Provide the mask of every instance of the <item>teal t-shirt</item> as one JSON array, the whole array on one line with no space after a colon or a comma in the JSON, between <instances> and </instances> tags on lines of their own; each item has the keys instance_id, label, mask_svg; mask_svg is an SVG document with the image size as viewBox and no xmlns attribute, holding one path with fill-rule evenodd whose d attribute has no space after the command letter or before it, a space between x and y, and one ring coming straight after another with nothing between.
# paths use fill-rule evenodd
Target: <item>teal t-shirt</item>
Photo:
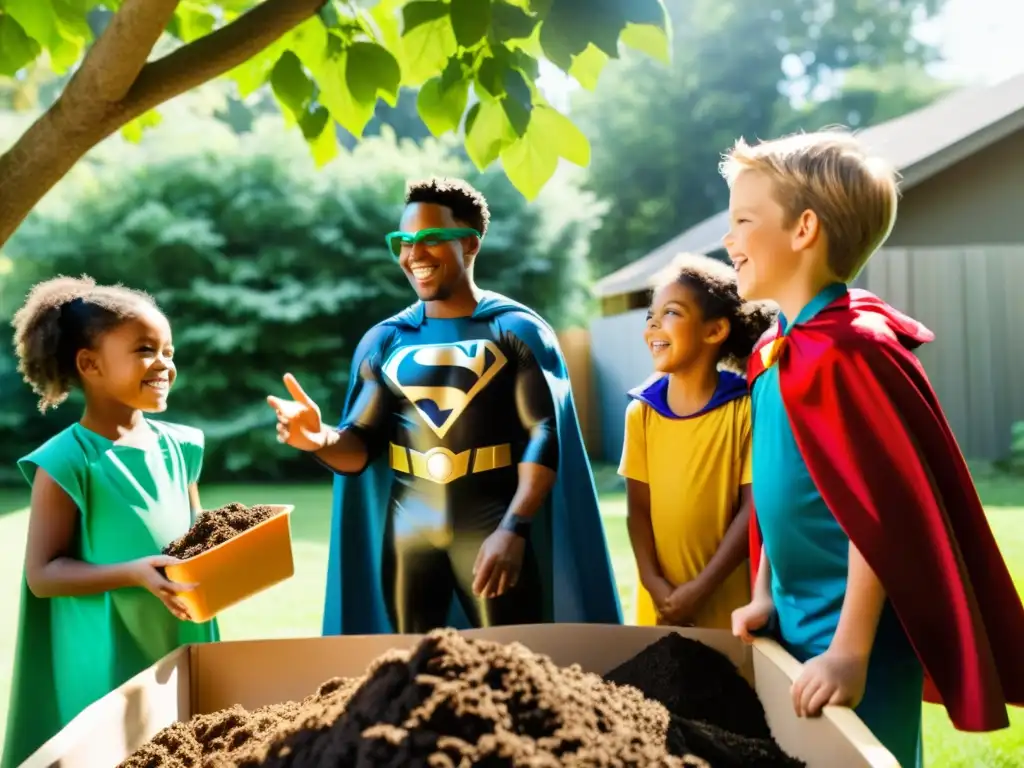
<instances>
[{"instance_id":1,"label":"teal t-shirt","mask_svg":"<svg viewBox=\"0 0 1024 768\"><path fill-rule=\"evenodd\" d=\"M820 495L797 444L781 394L778 366L772 365L756 378L752 393L752 489L757 517L772 575L771 590L776 609L778 637L785 647L802 662L827 651L836 630L846 591L850 540ZM921 765L921 727L923 684L923 669L891 605L885 605L870 659L865 697L855 711L905 768ZM800 314L792 325L807 321L847 291L842 284L827 287ZM785 317L779 317L783 332L788 330Z\"/></svg>"},{"instance_id":2,"label":"teal t-shirt","mask_svg":"<svg viewBox=\"0 0 1024 768\"><path fill-rule=\"evenodd\" d=\"M181 645L219 640L216 621L199 624L177 620L158 598L142 588L130 588L92 595L41 599L33 595L23 580L13 680L3 756L0 767L17 766L89 705ZM188 487L199 479L205 443L201 431L164 422L148 421L156 438L142 447L118 444L76 423L19 461L19 468L31 485L39 468L46 472L74 500L80 515L75 557L87 563L107 565L160 554L165 546L188 530L193 522Z\"/></svg>"}]
</instances>

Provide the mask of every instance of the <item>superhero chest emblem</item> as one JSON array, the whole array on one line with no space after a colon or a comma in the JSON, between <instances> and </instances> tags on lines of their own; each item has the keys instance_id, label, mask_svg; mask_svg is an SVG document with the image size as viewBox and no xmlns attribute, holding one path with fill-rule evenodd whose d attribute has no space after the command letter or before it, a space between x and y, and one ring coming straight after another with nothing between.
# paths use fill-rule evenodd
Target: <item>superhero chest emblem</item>
<instances>
[{"instance_id":1,"label":"superhero chest emblem","mask_svg":"<svg viewBox=\"0 0 1024 768\"><path fill-rule=\"evenodd\" d=\"M382 369L384 376L416 409L418 413L439 438L443 438L473 401L487 386L507 363L507 357L492 340L473 340L462 342L401 347L388 357Z\"/></svg>"}]
</instances>

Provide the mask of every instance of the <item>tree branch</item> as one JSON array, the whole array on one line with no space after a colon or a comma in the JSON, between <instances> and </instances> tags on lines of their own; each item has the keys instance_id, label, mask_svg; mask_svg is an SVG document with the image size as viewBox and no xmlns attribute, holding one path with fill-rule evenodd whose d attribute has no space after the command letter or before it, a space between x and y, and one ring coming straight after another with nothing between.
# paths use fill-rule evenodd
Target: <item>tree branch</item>
<instances>
[{"instance_id":1,"label":"tree branch","mask_svg":"<svg viewBox=\"0 0 1024 768\"><path fill-rule=\"evenodd\" d=\"M266 0L232 22L211 33L180 48L160 59L146 65L123 101L118 119L120 124L126 123L156 106L199 85L224 74L248 60L318 12L325 0Z\"/></svg>"},{"instance_id":2,"label":"tree branch","mask_svg":"<svg viewBox=\"0 0 1024 768\"><path fill-rule=\"evenodd\" d=\"M39 118L0 159L0 243L1 247L45 194L97 143L142 113L243 63L316 13L325 0L267 0L234 21L148 65L145 61L174 13L179 0L126 0L92 48L56 103Z\"/></svg>"},{"instance_id":3,"label":"tree branch","mask_svg":"<svg viewBox=\"0 0 1024 768\"><path fill-rule=\"evenodd\" d=\"M107 27L87 53L80 67L68 84L60 99L76 104L88 103L93 110L121 102L136 81L155 45L169 23L180 0L125 0L119 10L115 13Z\"/></svg>"}]
</instances>

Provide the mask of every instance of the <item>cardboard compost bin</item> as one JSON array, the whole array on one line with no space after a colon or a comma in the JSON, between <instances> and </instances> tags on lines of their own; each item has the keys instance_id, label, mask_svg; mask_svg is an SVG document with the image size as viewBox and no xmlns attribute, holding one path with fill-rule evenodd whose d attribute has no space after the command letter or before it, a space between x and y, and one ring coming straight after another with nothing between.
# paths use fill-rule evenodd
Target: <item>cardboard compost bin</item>
<instances>
[{"instance_id":1,"label":"cardboard compost bin","mask_svg":"<svg viewBox=\"0 0 1024 768\"><path fill-rule=\"evenodd\" d=\"M170 654L88 708L26 761L22 768L113 768L171 723L239 704L248 709L307 697L329 678L361 676L372 660L391 648L411 648L421 635L376 635L277 640L234 641L186 646ZM804 720L795 716L789 687L801 669L797 661L772 640L758 640L748 647L726 631L582 624L549 624L504 627L463 632L466 636L501 642L517 641L564 667L578 662L584 670L603 675L671 631L704 643L727 655L756 690L775 738L785 752L804 761L809 768L900 768L897 762L850 708L826 707L822 717Z\"/></svg>"}]
</instances>

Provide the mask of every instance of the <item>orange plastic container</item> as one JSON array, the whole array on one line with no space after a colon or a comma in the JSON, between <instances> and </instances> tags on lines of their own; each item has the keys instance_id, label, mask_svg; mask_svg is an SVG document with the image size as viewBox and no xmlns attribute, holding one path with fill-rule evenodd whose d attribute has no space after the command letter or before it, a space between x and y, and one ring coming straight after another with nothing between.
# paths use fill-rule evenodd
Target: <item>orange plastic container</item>
<instances>
[{"instance_id":1,"label":"orange plastic container","mask_svg":"<svg viewBox=\"0 0 1024 768\"><path fill-rule=\"evenodd\" d=\"M180 593L179 598L188 608L191 619L196 622L208 621L227 608L294 575L294 568L290 524L290 516L294 505L269 505L276 513L266 521L201 554L165 568L166 577L173 581L198 585L194 590Z\"/></svg>"}]
</instances>

